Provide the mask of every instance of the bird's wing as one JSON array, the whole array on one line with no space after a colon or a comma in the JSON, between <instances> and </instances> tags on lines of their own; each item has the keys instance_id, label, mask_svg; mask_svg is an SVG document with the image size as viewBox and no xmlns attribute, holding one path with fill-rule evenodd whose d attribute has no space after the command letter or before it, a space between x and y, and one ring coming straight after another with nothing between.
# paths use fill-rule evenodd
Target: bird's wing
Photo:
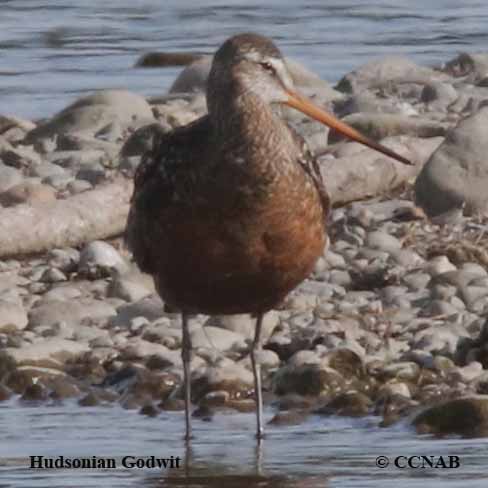
<instances>
[{"instance_id":1,"label":"bird's wing","mask_svg":"<svg viewBox=\"0 0 488 488\"><path fill-rule=\"evenodd\" d=\"M151 239L154 234L154 226L160 225L173 203L178 200L178 204L184 204L181 197L186 187L190 187L195 183L191 179L198 178L199 166L204 164L205 159L202 152L207 143L210 132L208 117L202 117L196 121L167 133L159 133L154 138L152 146L143 156L134 176L134 187L125 235L126 242L133 255L136 262L143 271L149 272L152 266L151 249L155 249Z\"/></svg>"}]
</instances>

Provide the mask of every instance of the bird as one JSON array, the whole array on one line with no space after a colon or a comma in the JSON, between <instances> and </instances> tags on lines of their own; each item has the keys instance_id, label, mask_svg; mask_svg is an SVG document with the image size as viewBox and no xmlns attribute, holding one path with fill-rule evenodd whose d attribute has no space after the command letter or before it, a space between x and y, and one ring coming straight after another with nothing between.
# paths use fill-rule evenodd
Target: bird
<instances>
[{"instance_id":1,"label":"bird","mask_svg":"<svg viewBox=\"0 0 488 488\"><path fill-rule=\"evenodd\" d=\"M228 38L214 54L206 90L207 114L188 124L156 136L150 149L143 155L134 176L134 187L126 228L126 242L139 269L153 276L156 290L165 304L181 313L182 329L181 349L185 411L185 440L191 439L191 390L190 365L192 353L189 319L192 314L222 315L247 313L255 317L255 332L250 348L256 410L256 438L263 439L263 410L259 356L264 314L282 302L285 296L309 276L328 243L326 221L331 205L318 163L302 137L284 121L276 107L289 106L355 140L405 164L412 164L408 160L365 136L315 105L296 91L283 56L271 39L256 33L241 33Z\"/></svg>"}]
</instances>

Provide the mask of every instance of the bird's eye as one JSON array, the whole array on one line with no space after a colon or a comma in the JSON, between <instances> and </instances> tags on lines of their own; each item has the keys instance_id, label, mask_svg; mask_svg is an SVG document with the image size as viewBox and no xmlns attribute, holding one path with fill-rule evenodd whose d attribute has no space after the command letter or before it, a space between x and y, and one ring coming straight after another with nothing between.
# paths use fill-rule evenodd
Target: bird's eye
<instances>
[{"instance_id":1,"label":"bird's eye","mask_svg":"<svg viewBox=\"0 0 488 488\"><path fill-rule=\"evenodd\" d=\"M265 61L260 63L263 68L267 71L271 73L274 73L274 69L273 65L269 62Z\"/></svg>"}]
</instances>

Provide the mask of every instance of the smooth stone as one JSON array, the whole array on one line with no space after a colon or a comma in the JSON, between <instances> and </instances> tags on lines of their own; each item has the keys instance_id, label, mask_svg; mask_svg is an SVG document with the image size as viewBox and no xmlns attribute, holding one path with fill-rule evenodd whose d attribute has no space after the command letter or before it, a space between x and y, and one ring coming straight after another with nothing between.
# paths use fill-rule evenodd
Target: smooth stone
<instances>
[{"instance_id":1,"label":"smooth stone","mask_svg":"<svg viewBox=\"0 0 488 488\"><path fill-rule=\"evenodd\" d=\"M468 271L463 270L447 271L436 277L433 283L439 283L451 285L456 286L458 290L462 290L466 288L475 280L479 278L479 276Z\"/></svg>"},{"instance_id":2,"label":"smooth stone","mask_svg":"<svg viewBox=\"0 0 488 488\"><path fill-rule=\"evenodd\" d=\"M239 314L235 315L213 316L209 318L205 324L205 327L211 326L218 327L235 332L249 339L253 339L255 334L256 320L257 319L247 314ZM261 332L261 338L263 343L266 342L280 322L279 314L274 311L270 311L263 316Z\"/></svg>"},{"instance_id":3,"label":"smooth stone","mask_svg":"<svg viewBox=\"0 0 488 488\"><path fill-rule=\"evenodd\" d=\"M38 339L35 344L28 344L18 348L14 348L8 347L4 349L5 354L10 358L18 365L34 365L49 361L64 363L68 361L71 361L90 350L88 345L61 338L49 337L51 338Z\"/></svg>"},{"instance_id":4,"label":"smooth stone","mask_svg":"<svg viewBox=\"0 0 488 488\"><path fill-rule=\"evenodd\" d=\"M429 68L422 67L414 63L407 58L402 56L386 56L380 59L368 62L343 77L339 82L336 89L342 92L351 93L357 93L369 88L374 88L400 81L405 82L409 79L411 83L423 83L445 78L445 76Z\"/></svg>"},{"instance_id":5,"label":"smooth stone","mask_svg":"<svg viewBox=\"0 0 488 488\"><path fill-rule=\"evenodd\" d=\"M426 271L432 276L436 276L441 275L448 272L457 270L456 266L450 262L447 256L437 256L428 261L426 268Z\"/></svg>"},{"instance_id":6,"label":"smooth stone","mask_svg":"<svg viewBox=\"0 0 488 488\"><path fill-rule=\"evenodd\" d=\"M458 435L470 438L484 436L488 435L488 395L478 395L448 400L440 404L428 407L414 418L412 423L419 434L454 435Z\"/></svg>"},{"instance_id":7,"label":"smooth stone","mask_svg":"<svg viewBox=\"0 0 488 488\"><path fill-rule=\"evenodd\" d=\"M408 115L388 113L354 113L343 118L343 121L357 130L376 140L382 139L390 136L405 135L413 137L422 137L427 138L440 136L444 136L446 129L446 125L437 121L419 117L414 118ZM330 143L338 142L345 139L343 135L333 131L329 136Z\"/></svg>"},{"instance_id":8,"label":"smooth stone","mask_svg":"<svg viewBox=\"0 0 488 488\"><path fill-rule=\"evenodd\" d=\"M435 108L440 108L447 109L447 106L456 101L458 97L458 93L452 84L443 82L433 82L424 85L421 95L421 101L430 105Z\"/></svg>"},{"instance_id":9,"label":"smooth stone","mask_svg":"<svg viewBox=\"0 0 488 488\"><path fill-rule=\"evenodd\" d=\"M81 180L88 181L92 186L96 186L98 184L102 182L106 179L106 171L104 167L98 163L94 163L96 164L84 165L76 172L76 179Z\"/></svg>"},{"instance_id":10,"label":"smooth stone","mask_svg":"<svg viewBox=\"0 0 488 488\"><path fill-rule=\"evenodd\" d=\"M66 275L60 270L56 268L48 268L42 275L39 280L39 281L47 283L56 283L65 281L68 279Z\"/></svg>"},{"instance_id":11,"label":"smooth stone","mask_svg":"<svg viewBox=\"0 0 488 488\"><path fill-rule=\"evenodd\" d=\"M485 77L488 72L488 55L485 53L461 53L443 65L442 71L456 78L462 77L465 83L474 84Z\"/></svg>"},{"instance_id":12,"label":"smooth stone","mask_svg":"<svg viewBox=\"0 0 488 488\"><path fill-rule=\"evenodd\" d=\"M426 311L430 316L445 315L452 315L458 312L458 309L449 303L441 300L434 300L428 304Z\"/></svg>"},{"instance_id":13,"label":"smooth stone","mask_svg":"<svg viewBox=\"0 0 488 488\"><path fill-rule=\"evenodd\" d=\"M372 231L367 234L365 242L365 245L371 248L376 249L387 252L394 250L401 249L402 246L400 241L396 237L381 231Z\"/></svg>"},{"instance_id":14,"label":"smooth stone","mask_svg":"<svg viewBox=\"0 0 488 488\"><path fill-rule=\"evenodd\" d=\"M195 349L200 348L207 348L216 349L220 351L229 350L245 350L247 346L243 335L239 333L213 326L206 326L203 328L199 326L192 329L190 333L192 345Z\"/></svg>"},{"instance_id":15,"label":"smooth stone","mask_svg":"<svg viewBox=\"0 0 488 488\"><path fill-rule=\"evenodd\" d=\"M431 298L441 300L446 300L456 295L457 289L455 286L439 284L437 284L431 287Z\"/></svg>"},{"instance_id":16,"label":"smooth stone","mask_svg":"<svg viewBox=\"0 0 488 488\"><path fill-rule=\"evenodd\" d=\"M52 202L56 200L56 191L48 185L23 182L9 188L8 190L0 194L0 205L7 207L23 204L34 206L41 204Z\"/></svg>"},{"instance_id":17,"label":"smooth stone","mask_svg":"<svg viewBox=\"0 0 488 488\"><path fill-rule=\"evenodd\" d=\"M481 277L486 277L488 276L488 272L487 271L484 267L477 263L471 262L465 262L460 266L460 270L465 271L474 275L476 274L480 276Z\"/></svg>"},{"instance_id":18,"label":"smooth stone","mask_svg":"<svg viewBox=\"0 0 488 488\"><path fill-rule=\"evenodd\" d=\"M411 394L410 389L407 383L401 382L388 382L381 387L378 392L378 397L385 396L394 396L398 395L402 396L406 398L411 398Z\"/></svg>"},{"instance_id":19,"label":"smooth stone","mask_svg":"<svg viewBox=\"0 0 488 488\"><path fill-rule=\"evenodd\" d=\"M251 372L242 365L228 359L224 359L216 366L208 366L196 371L192 379L192 396L197 403L211 392L218 391L225 391L229 394L228 399L240 399L248 397L253 384L253 377Z\"/></svg>"},{"instance_id":20,"label":"smooth stone","mask_svg":"<svg viewBox=\"0 0 488 488\"><path fill-rule=\"evenodd\" d=\"M148 283L148 280L144 278L142 274L131 273L130 275L126 274L121 275L116 272L108 291L108 296L117 297L129 302L136 302L154 293L154 287L152 283Z\"/></svg>"},{"instance_id":21,"label":"smooth stone","mask_svg":"<svg viewBox=\"0 0 488 488\"><path fill-rule=\"evenodd\" d=\"M330 283L342 286L347 287L352 284L350 283L352 282L351 277L348 271L342 270L332 270L330 273L329 279Z\"/></svg>"},{"instance_id":22,"label":"smooth stone","mask_svg":"<svg viewBox=\"0 0 488 488\"><path fill-rule=\"evenodd\" d=\"M21 330L25 329L28 324L28 317L26 312L22 306L11 302L0 299L0 332L8 332L14 330Z\"/></svg>"},{"instance_id":23,"label":"smooth stone","mask_svg":"<svg viewBox=\"0 0 488 488\"><path fill-rule=\"evenodd\" d=\"M382 370L385 375L396 378L400 380L411 381L415 381L419 375L420 369L418 365L414 362L397 362L385 366Z\"/></svg>"},{"instance_id":24,"label":"smooth stone","mask_svg":"<svg viewBox=\"0 0 488 488\"><path fill-rule=\"evenodd\" d=\"M70 248L71 249L54 249L48 252L49 265L58 269L65 273L72 273L77 269L80 258L80 254L78 250Z\"/></svg>"},{"instance_id":25,"label":"smooth stone","mask_svg":"<svg viewBox=\"0 0 488 488\"><path fill-rule=\"evenodd\" d=\"M391 258L398 264L405 267L410 268L421 266L424 260L418 253L409 249L400 249L398 250L391 250L390 253Z\"/></svg>"},{"instance_id":26,"label":"smooth stone","mask_svg":"<svg viewBox=\"0 0 488 488\"><path fill-rule=\"evenodd\" d=\"M432 277L428 274L420 271L418 272L410 273L402 277L402 282L406 284L410 290L416 291L425 289L428 285Z\"/></svg>"},{"instance_id":27,"label":"smooth stone","mask_svg":"<svg viewBox=\"0 0 488 488\"><path fill-rule=\"evenodd\" d=\"M17 169L5 165L0 161L0 194L8 190L12 187L22 182L23 177L21 172Z\"/></svg>"},{"instance_id":28,"label":"smooth stone","mask_svg":"<svg viewBox=\"0 0 488 488\"><path fill-rule=\"evenodd\" d=\"M466 305L466 306L470 307L481 298L488 296L488 287L472 286L465 286L459 288L460 296Z\"/></svg>"},{"instance_id":29,"label":"smooth stone","mask_svg":"<svg viewBox=\"0 0 488 488\"><path fill-rule=\"evenodd\" d=\"M158 296L152 295L136 302L122 305L117 308L117 315L109 320L109 325L120 327L130 327L130 322L133 318L141 316L146 317L151 322L165 315L163 304Z\"/></svg>"},{"instance_id":30,"label":"smooth stone","mask_svg":"<svg viewBox=\"0 0 488 488\"><path fill-rule=\"evenodd\" d=\"M87 191L93 188L93 186L90 182L83 180L73 180L75 181L70 181L67 185L67 190L73 195Z\"/></svg>"},{"instance_id":31,"label":"smooth stone","mask_svg":"<svg viewBox=\"0 0 488 488\"><path fill-rule=\"evenodd\" d=\"M39 154L32 149L32 147L18 145L20 146L13 147L9 150L2 151L0 156L6 165L20 169L24 167L28 167L31 168L41 163L41 158Z\"/></svg>"},{"instance_id":32,"label":"smooth stone","mask_svg":"<svg viewBox=\"0 0 488 488\"><path fill-rule=\"evenodd\" d=\"M292 365L287 365L280 368L273 377L273 390L275 394L279 396L291 394L296 394L306 396L320 396L328 393L340 391L344 386L344 379L338 372L331 368L326 368L315 365L305 365L296 367Z\"/></svg>"},{"instance_id":33,"label":"smooth stone","mask_svg":"<svg viewBox=\"0 0 488 488\"><path fill-rule=\"evenodd\" d=\"M461 121L456 128L451 131L445 141L425 164L415 182L415 197L417 204L421 206L428 216L434 217L459 208L463 208L464 214L473 215L479 212L483 213L488 210L488 197L486 193L486 188L488 184L488 164L486 157L488 150L488 142L485 137L485 128L488 124L488 107L483 107L477 112Z\"/></svg>"},{"instance_id":34,"label":"smooth stone","mask_svg":"<svg viewBox=\"0 0 488 488\"><path fill-rule=\"evenodd\" d=\"M472 361L471 363L463 367L456 368L449 373L449 378L455 381L459 381L465 383L469 383L473 381L479 377L483 372L483 366L480 362L476 361Z\"/></svg>"},{"instance_id":35,"label":"smooth stone","mask_svg":"<svg viewBox=\"0 0 488 488\"><path fill-rule=\"evenodd\" d=\"M59 166L49 162L45 161L31 168L30 173L31 177L32 176L38 177L44 180L49 177L60 176L68 176L66 170Z\"/></svg>"},{"instance_id":36,"label":"smooth stone","mask_svg":"<svg viewBox=\"0 0 488 488\"><path fill-rule=\"evenodd\" d=\"M328 264L331 268L341 268L346 267L346 262L344 258L341 254L336 253L329 249L325 255L325 259Z\"/></svg>"},{"instance_id":37,"label":"smooth stone","mask_svg":"<svg viewBox=\"0 0 488 488\"><path fill-rule=\"evenodd\" d=\"M51 325L57 322L64 322L74 325L80 324L85 319L89 319L97 321L107 319L116 315L116 311L114 307L107 303L99 300L88 299L72 301L44 300L40 302L29 311L29 328L34 328L45 325Z\"/></svg>"},{"instance_id":38,"label":"smooth stone","mask_svg":"<svg viewBox=\"0 0 488 488\"><path fill-rule=\"evenodd\" d=\"M414 335L411 345L412 348L419 349L433 353L450 354L455 354L460 335L452 331L447 327L445 326L441 328L433 327L420 331Z\"/></svg>"},{"instance_id":39,"label":"smooth stone","mask_svg":"<svg viewBox=\"0 0 488 488\"><path fill-rule=\"evenodd\" d=\"M370 398L363 393L354 390L341 393L336 396L324 406L316 410L314 413L321 415L334 415L356 417L367 415L372 405Z\"/></svg>"},{"instance_id":40,"label":"smooth stone","mask_svg":"<svg viewBox=\"0 0 488 488\"><path fill-rule=\"evenodd\" d=\"M39 139L52 137L57 134L66 133L84 133L92 135L108 124L116 121L121 124L130 124L137 120L150 120L154 118L151 108L143 96L124 90L101 90L90 95L82 97L47 121L34 129L27 136L26 141L31 142Z\"/></svg>"},{"instance_id":41,"label":"smooth stone","mask_svg":"<svg viewBox=\"0 0 488 488\"><path fill-rule=\"evenodd\" d=\"M121 352L122 358L126 360L130 360L148 358L151 356L157 356L164 359L167 363L168 366L175 365L181 365L181 354L177 351L172 351L161 344L157 344L152 342L146 341L138 337L129 340Z\"/></svg>"},{"instance_id":42,"label":"smooth stone","mask_svg":"<svg viewBox=\"0 0 488 488\"><path fill-rule=\"evenodd\" d=\"M117 250L109 244L103 241L94 241L86 245L81 251L79 263L79 272L86 275L95 277L104 276L108 276L112 270L116 270L120 272L126 271L128 267L126 263Z\"/></svg>"}]
</instances>

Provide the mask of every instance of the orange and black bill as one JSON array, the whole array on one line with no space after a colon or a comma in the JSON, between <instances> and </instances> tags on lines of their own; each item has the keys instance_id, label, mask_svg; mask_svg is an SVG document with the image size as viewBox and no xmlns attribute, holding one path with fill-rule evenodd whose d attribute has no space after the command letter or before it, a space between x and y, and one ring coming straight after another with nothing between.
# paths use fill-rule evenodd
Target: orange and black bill
<instances>
[{"instance_id":1,"label":"orange and black bill","mask_svg":"<svg viewBox=\"0 0 488 488\"><path fill-rule=\"evenodd\" d=\"M382 153L403 163L411 166L413 163L407 159L399 155L393 151L365 136L355 129L337 118L314 105L311 101L295 93L288 91L288 99L285 104L324 124L351 139Z\"/></svg>"}]
</instances>

